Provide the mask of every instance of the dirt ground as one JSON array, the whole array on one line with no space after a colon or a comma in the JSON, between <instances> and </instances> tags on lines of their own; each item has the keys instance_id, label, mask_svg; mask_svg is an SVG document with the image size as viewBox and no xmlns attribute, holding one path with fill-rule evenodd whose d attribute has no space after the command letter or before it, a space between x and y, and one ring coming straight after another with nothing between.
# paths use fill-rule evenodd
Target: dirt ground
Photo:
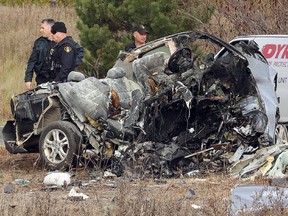
<instances>
[{"instance_id":1,"label":"dirt ground","mask_svg":"<svg viewBox=\"0 0 288 216\"><path fill-rule=\"evenodd\" d=\"M247 181L231 179L227 174L219 173L213 173L200 176L195 176L191 177L185 176L175 179L156 179L152 178L142 179L119 177L106 177L100 176L97 170L89 168L78 168L70 171L71 177L71 183L64 187L54 187L43 184L43 180L49 172L34 165L38 157L38 154L21 154L11 155L4 148L0 148L0 184L1 188L0 197L0 209L1 215L93 215L229 215L229 211L231 190L236 184L247 184L251 183L255 184L268 185L269 181L265 178L254 181L246 180ZM73 186L80 193L86 194L89 198L84 200L67 197ZM270 215L267 211L265 215Z\"/></svg>"}]
</instances>

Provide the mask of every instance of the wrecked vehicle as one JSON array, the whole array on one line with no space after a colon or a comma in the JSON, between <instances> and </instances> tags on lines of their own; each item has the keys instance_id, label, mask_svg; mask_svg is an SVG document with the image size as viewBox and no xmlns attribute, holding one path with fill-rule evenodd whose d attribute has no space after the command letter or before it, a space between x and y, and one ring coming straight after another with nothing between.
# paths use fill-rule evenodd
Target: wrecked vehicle
<instances>
[{"instance_id":1,"label":"wrecked vehicle","mask_svg":"<svg viewBox=\"0 0 288 216\"><path fill-rule=\"evenodd\" d=\"M3 136L7 150L11 153L39 152L42 162L49 167L60 168L69 166L81 158L98 161L110 160L111 169L120 176L125 168L134 168L141 165L141 172L162 176L173 176L187 173L202 166L207 168L216 164L220 167L228 163L227 154L232 154L241 146L254 150L258 148L274 145L277 140L274 135L277 122L277 101L272 77L277 75L270 71L266 60L255 46L247 46L241 51L218 38L206 33L190 31L171 35L148 43L127 53L120 52L115 66L109 70L106 77L102 79L91 77L85 78L76 72L70 72L67 83L45 83L28 92L12 97L11 106L14 119L7 122L3 129ZM226 52L215 59L211 53L203 57L203 52L209 52L210 45L215 51L225 48ZM207 157L211 163L206 165Z\"/></svg>"}]
</instances>

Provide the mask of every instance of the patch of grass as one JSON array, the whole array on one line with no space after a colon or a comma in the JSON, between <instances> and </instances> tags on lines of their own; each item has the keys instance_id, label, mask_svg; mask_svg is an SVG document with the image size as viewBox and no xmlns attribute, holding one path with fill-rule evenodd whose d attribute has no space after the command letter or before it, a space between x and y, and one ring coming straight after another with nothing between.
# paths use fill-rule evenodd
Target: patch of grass
<instances>
[{"instance_id":1,"label":"patch of grass","mask_svg":"<svg viewBox=\"0 0 288 216\"><path fill-rule=\"evenodd\" d=\"M37 155L32 154L29 159L27 154L6 155L5 152L0 158L0 187L2 191L0 194L0 209L1 215L29 216L32 215L97 215L105 216L118 215L186 215L225 216L230 215L230 201L231 189L238 184L250 184L269 185L269 180L263 177L254 181L250 180L243 181L243 179L232 179L224 173L210 174L194 177L183 177L176 179L155 179L151 178L139 179L135 179L123 177L97 178L93 175L88 175L92 168L79 168L75 170L69 170L72 175L71 180L71 185L66 188L51 189L42 183L48 172L32 165L37 160ZM249 215L283 215L287 214L287 207L283 201L286 199L284 195L279 193L279 196L275 201L267 202L267 206L260 205L258 201L262 194L255 197L254 209L260 209L254 212L249 212ZM89 196L88 200L78 201L72 201L67 197L73 185L78 187L80 192ZM9 194L2 192L8 184L12 185L12 192ZM27 184L15 183L14 179L25 179L30 181ZM188 191L195 191L193 196L188 195ZM247 212L239 212L239 215L247 215ZM200 208L192 208L197 205Z\"/></svg>"},{"instance_id":2,"label":"patch of grass","mask_svg":"<svg viewBox=\"0 0 288 216\"><path fill-rule=\"evenodd\" d=\"M11 154L6 150L7 149L3 146L0 146L0 157L6 156Z\"/></svg>"}]
</instances>

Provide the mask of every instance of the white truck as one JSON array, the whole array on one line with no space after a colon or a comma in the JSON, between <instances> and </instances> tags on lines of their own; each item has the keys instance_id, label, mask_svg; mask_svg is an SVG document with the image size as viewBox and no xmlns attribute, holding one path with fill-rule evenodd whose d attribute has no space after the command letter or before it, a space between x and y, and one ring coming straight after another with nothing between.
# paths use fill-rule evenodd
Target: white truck
<instances>
[{"instance_id":1,"label":"white truck","mask_svg":"<svg viewBox=\"0 0 288 216\"><path fill-rule=\"evenodd\" d=\"M258 44L260 50L267 60L270 66L278 73L277 78L277 90L276 92L278 100L279 105L280 117L277 128L276 132L281 138L287 142L288 138L287 130L288 122L288 35L249 35L247 36L239 36L230 41L231 44L235 46L241 42L247 43L253 40Z\"/></svg>"}]
</instances>

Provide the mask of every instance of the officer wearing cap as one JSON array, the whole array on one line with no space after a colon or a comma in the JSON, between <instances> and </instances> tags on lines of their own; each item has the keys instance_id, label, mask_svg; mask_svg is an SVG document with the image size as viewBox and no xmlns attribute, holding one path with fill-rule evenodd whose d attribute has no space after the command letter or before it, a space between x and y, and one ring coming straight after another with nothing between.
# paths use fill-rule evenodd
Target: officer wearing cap
<instances>
[{"instance_id":1,"label":"officer wearing cap","mask_svg":"<svg viewBox=\"0 0 288 216\"><path fill-rule=\"evenodd\" d=\"M56 46L52 49L50 54L51 60L51 62L50 81L61 82L65 82L67 79L68 74L75 69L76 63L76 49L75 45L71 39L67 34L67 30L65 24L62 22L55 22L55 24L51 27L52 39L52 40L56 42Z\"/></svg>"},{"instance_id":2,"label":"officer wearing cap","mask_svg":"<svg viewBox=\"0 0 288 216\"><path fill-rule=\"evenodd\" d=\"M126 46L125 47L124 51L128 52L133 49L140 46L144 45L146 43L148 31L147 30L143 25L137 25L132 29L133 33L133 35L134 43Z\"/></svg>"}]
</instances>

